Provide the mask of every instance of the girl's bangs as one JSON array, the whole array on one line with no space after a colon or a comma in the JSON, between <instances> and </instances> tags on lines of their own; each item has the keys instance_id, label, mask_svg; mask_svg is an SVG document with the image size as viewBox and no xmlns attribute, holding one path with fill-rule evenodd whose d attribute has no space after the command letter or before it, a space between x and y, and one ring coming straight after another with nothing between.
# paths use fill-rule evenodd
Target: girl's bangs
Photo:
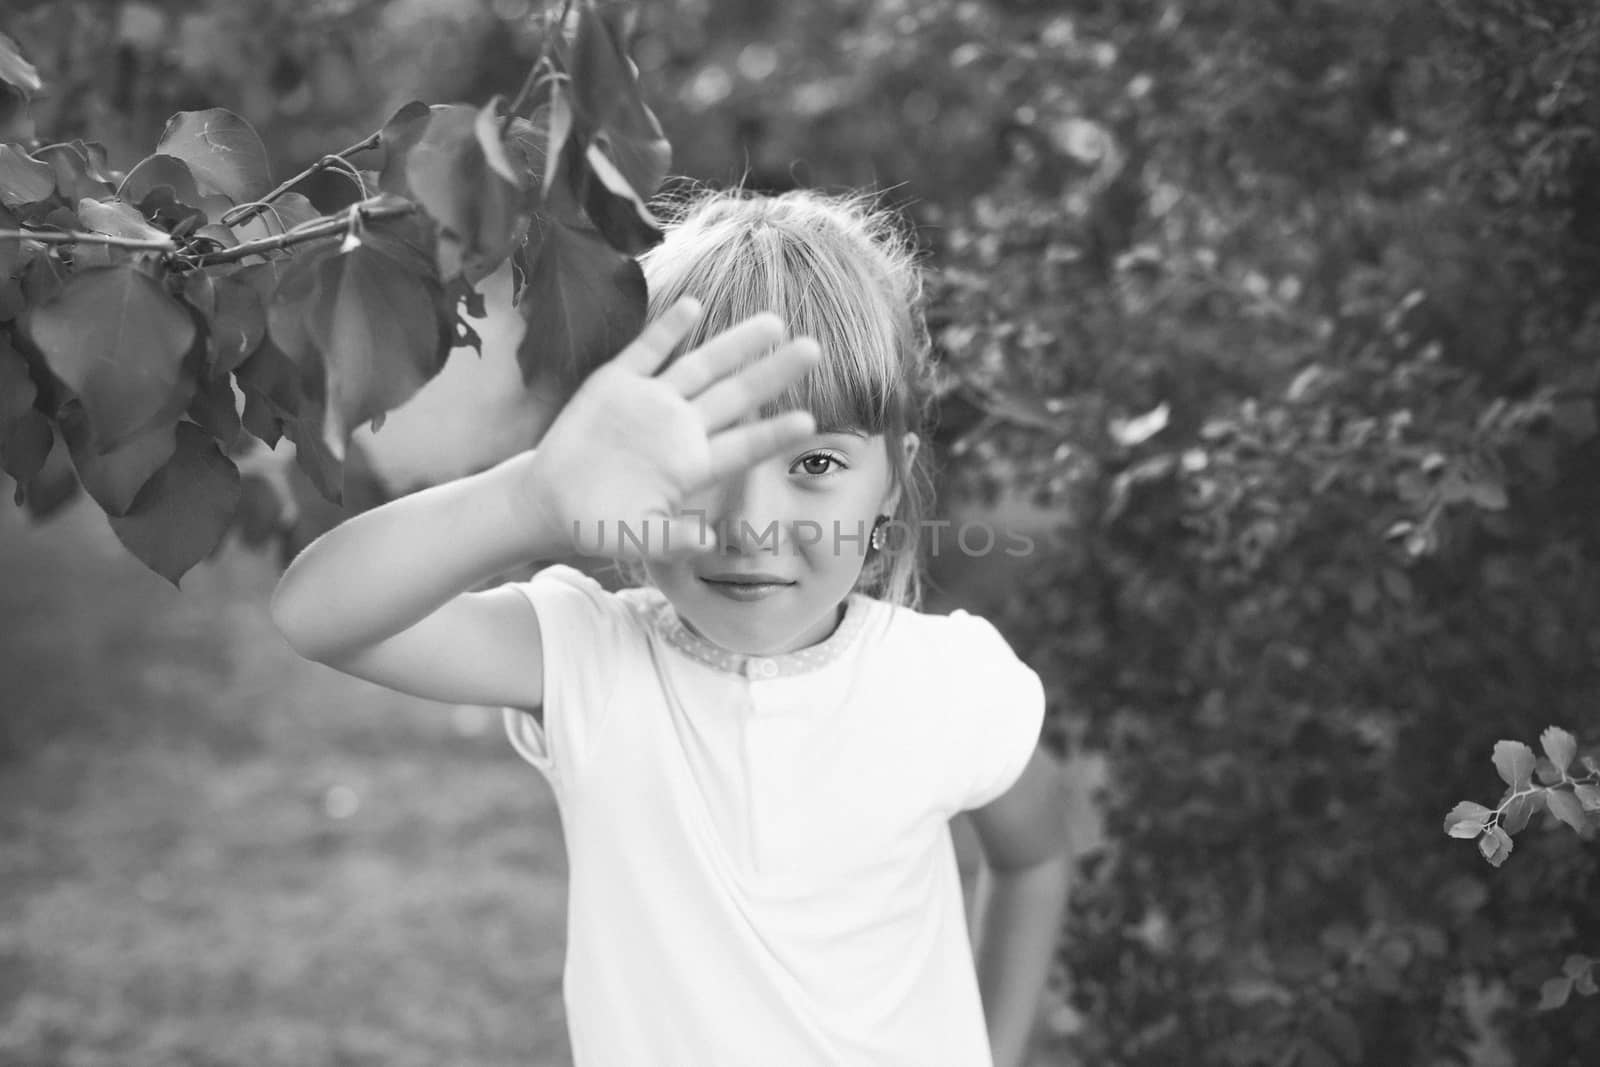
<instances>
[{"instance_id":1,"label":"girl's bangs","mask_svg":"<svg viewBox=\"0 0 1600 1067\"><path fill-rule=\"evenodd\" d=\"M686 269L651 278L652 317L685 295L694 295L705 309L701 320L672 355L672 360L751 316L770 310L784 320L790 336L809 336L819 343L825 356L813 372L759 409L763 418L799 409L812 412L820 432L853 431L875 434L903 430L905 417L896 338L890 327L894 314L869 280L835 263L817 262L820 257L787 249L763 256L759 237L743 235L717 249L684 249L705 254L684 256Z\"/></svg>"}]
</instances>

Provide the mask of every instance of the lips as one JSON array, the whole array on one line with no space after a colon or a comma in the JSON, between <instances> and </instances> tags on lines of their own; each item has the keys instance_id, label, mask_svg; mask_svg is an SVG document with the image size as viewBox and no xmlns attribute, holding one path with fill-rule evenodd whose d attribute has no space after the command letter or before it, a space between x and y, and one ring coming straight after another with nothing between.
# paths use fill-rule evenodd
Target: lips
<instances>
[{"instance_id":1,"label":"lips","mask_svg":"<svg viewBox=\"0 0 1600 1067\"><path fill-rule=\"evenodd\" d=\"M741 604L756 603L778 595L785 589L792 586L794 582L763 574L744 573L726 574L701 578L710 593L721 598Z\"/></svg>"},{"instance_id":2,"label":"lips","mask_svg":"<svg viewBox=\"0 0 1600 1067\"><path fill-rule=\"evenodd\" d=\"M703 576L702 580L719 584L760 586L761 585L790 585L795 583L779 576L762 572L754 573L739 573L730 572L707 576Z\"/></svg>"}]
</instances>

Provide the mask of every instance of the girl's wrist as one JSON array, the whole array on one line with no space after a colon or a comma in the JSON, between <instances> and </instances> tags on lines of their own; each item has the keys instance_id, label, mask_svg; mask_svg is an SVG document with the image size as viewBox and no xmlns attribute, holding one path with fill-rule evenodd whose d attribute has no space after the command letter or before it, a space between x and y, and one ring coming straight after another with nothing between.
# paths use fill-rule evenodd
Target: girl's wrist
<instances>
[{"instance_id":1,"label":"girl's wrist","mask_svg":"<svg viewBox=\"0 0 1600 1067\"><path fill-rule=\"evenodd\" d=\"M538 563L569 555L569 547L552 503L554 498L543 466L539 463L536 450L529 450L510 457L486 473L496 482L495 490L504 504L509 522L525 552L525 558Z\"/></svg>"}]
</instances>

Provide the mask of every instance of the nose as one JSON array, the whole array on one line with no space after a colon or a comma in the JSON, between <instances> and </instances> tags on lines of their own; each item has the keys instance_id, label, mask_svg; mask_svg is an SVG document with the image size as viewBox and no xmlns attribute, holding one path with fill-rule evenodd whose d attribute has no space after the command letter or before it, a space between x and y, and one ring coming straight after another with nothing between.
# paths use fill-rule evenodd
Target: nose
<instances>
[{"instance_id":1,"label":"nose","mask_svg":"<svg viewBox=\"0 0 1600 1067\"><path fill-rule=\"evenodd\" d=\"M734 556L765 552L776 554L787 540L783 510L783 487L777 478L762 465L725 478L715 489L715 496L708 510L723 552Z\"/></svg>"}]
</instances>

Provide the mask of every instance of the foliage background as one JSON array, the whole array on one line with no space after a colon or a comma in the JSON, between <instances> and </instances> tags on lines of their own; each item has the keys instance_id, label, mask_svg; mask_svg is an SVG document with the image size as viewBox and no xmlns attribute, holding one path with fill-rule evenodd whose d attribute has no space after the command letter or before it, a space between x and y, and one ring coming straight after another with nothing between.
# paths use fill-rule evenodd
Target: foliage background
<instances>
[{"instance_id":1,"label":"foliage background","mask_svg":"<svg viewBox=\"0 0 1600 1067\"><path fill-rule=\"evenodd\" d=\"M1537 819L1498 872L1439 828L1455 800L1492 800L1491 745L1559 722L1594 743L1600 612L1596 532L1596 358L1600 336L1600 14L1579 0L1296 0L1246 5L1207 0L764 2L685 0L641 6L634 53L683 175L764 187L873 185L906 209L939 272L930 294L937 341L961 387L947 400L938 437L947 501L1023 499L1054 517L1050 536L992 610L1051 687L1054 740L1109 760L1105 845L1086 855L1062 949L1089 1063L1574 1064L1600 1037L1595 1000L1536 1013L1537 989L1569 953L1600 950L1600 850ZM8 26L62 93L35 109L41 129L105 141L119 162L139 156L173 110L225 104L251 119L288 168L360 138L405 98L479 100L515 85L536 45L523 2L24 3Z\"/></svg>"}]
</instances>

